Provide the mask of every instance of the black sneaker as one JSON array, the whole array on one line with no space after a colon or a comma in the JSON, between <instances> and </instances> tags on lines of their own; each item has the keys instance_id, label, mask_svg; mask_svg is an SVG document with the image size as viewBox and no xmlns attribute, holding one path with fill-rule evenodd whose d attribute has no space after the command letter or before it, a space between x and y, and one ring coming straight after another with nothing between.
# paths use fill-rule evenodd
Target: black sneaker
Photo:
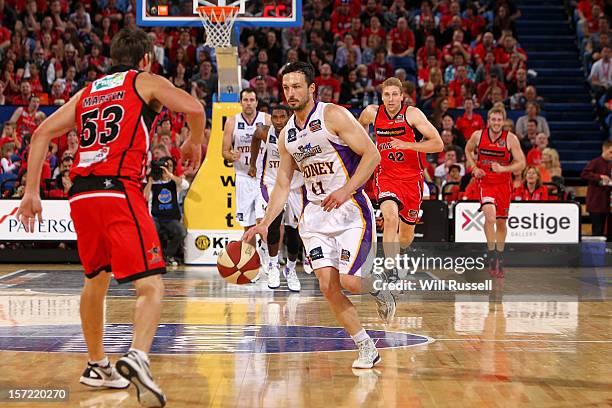
<instances>
[{"instance_id":1,"label":"black sneaker","mask_svg":"<svg viewBox=\"0 0 612 408\"><path fill-rule=\"evenodd\" d=\"M121 376L133 383L137 390L137 395L139 403L144 407L157 408L165 407L166 402L166 398L162 390L154 381L150 371L149 363L141 358L137 352L130 351L120 359L116 363L117 370Z\"/></svg>"},{"instance_id":2,"label":"black sneaker","mask_svg":"<svg viewBox=\"0 0 612 408\"><path fill-rule=\"evenodd\" d=\"M79 382L90 387L103 388L124 389L130 386L130 382L118 374L114 367L109 363L106 367L102 367L96 364L92 364L88 362L85 370L80 378Z\"/></svg>"}]
</instances>

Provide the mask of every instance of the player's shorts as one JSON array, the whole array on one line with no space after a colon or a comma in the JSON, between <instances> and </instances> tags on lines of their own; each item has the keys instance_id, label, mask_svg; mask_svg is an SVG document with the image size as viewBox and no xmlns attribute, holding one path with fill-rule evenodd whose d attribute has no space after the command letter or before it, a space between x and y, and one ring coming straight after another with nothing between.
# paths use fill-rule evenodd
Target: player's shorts
<instances>
[{"instance_id":1,"label":"player's shorts","mask_svg":"<svg viewBox=\"0 0 612 408\"><path fill-rule=\"evenodd\" d=\"M116 280L120 283L132 281L153 275L166 273L166 267L158 236L145 199L139 183L125 179L110 177L76 177L69 193L71 216L77 236L77 244L79 255L87 277L92 278L98 275L101 271L112 272Z\"/></svg>"},{"instance_id":2,"label":"player's shorts","mask_svg":"<svg viewBox=\"0 0 612 408\"><path fill-rule=\"evenodd\" d=\"M296 228L302 213L305 204L306 196L305 188L302 185L302 187L290 190L285 208L284 218L283 221L284 225ZM264 217L267 206L272 190L273 186L262 184L260 187L260 195L259 195L256 207L256 218L260 219Z\"/></svg>"},{"instance_id":3,"label":"player's shorts","mask_svg":"<svg viewBox=\"0 0 612 408\"><path fill-rule=\"evenodd\" d=\"M381 175L377 175L375 179L375 190L377 194L377 200L379 204L387 200L393 200L398 204L399 210L399 216L402 221L410 225L414 225L418 220L419 213L423 197L423 177L419 176L409 179L395 179Z\"/></svg>"},{"instance_id":4,"label":"player's shorts","mask_svg":"<svg viewBox=\"0 0 612 408\"><path fill-rule=\"evenodd\" d=\"M235 186L236 190L236 218L242 227L249 227L256 224L256 206L260 192L260 183L258 178L241 175L236 175L236 182Z\"/></svg>"},{"instance_id":5,"label":"player's shorts","mask_svg":"<svg viewBox=\"0 0 612 408\"><path fill-rule=\"evenodd\" d=\"M478 180L479 197L481 205L480 209L487 204L491 204L495 205L496 213L496 218L508 218L511 196L511 184L502 182L498 183L488 183L483 180Z\"/></svg>"},{"instance_id":6,"label":"player's shorts","mask_svg":"<svg viewBox=\"0 0 612 408\"><path fill-rule=\"evenodd\" d=\"M326 213L320 205L310 202L306 206L299 224L299 232L303 241L306 255L305 268L307 272L325 267L334 267L342 274L357 276L364 276L370 272L366 269L372 263L375 255L376 233L373 208L364 191L359 191L348 201L339 208Z\"/></svg>"}]
</instances>

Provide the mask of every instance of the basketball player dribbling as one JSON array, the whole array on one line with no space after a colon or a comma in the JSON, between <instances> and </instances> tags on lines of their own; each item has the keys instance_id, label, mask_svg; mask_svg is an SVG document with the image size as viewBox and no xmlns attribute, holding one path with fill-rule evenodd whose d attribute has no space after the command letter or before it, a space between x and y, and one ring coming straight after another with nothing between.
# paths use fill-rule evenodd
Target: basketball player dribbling
<instances>
[{"instance_id":1,"label":"basketball player dribbling","mask_svg":"<svg viewBox=\"0 0 612 408\"><path fill-rule=\"evenodd\" d=\"M135 385L140 403L148 407L164 407L166 397L151 375L148 355L160 318L164 287L161 277L166 268L158 237L142 191L151 127L156 116L164 105L174 112L184 112L192 135L181 147L183 157L189 161L188 166L194 171L200 163L200 151L205 121L203 107L197 100L162 77L150 73L153 45L144 30L125 28L115 36L111 45L112 66L108 74L84 88L39 126L32 137L29 157L26 190L18 211L18 217L28 231L33 231L36 219L42 223L42 211L39 190L41 171L50 140L58 135L65 134L76 125L80 138L80 143L70 175L74 183L69 193L71 214L76 232L78 249L86 277L80 301L80 316L89 359L79 382L97 388L127 388L131 382ZM104 300L112 272L118 283L133 282L137 296L134 317L134 330L131 348L113 367L106 356L103 343L104 321Z\"/></svg>"},{"instance_id":2,"label":"basketball player dribbling","mask_svg":"<svg viewBox=\"0 0 612 408\"><path fill-rule=\"evenodd\" d=\"M304 178L308 200L299 223L299 231L308 255L307 260L318 278L321 291L327 300L334 315L352 337L359 349L359 356L353 363L353 368L370 368L382 361L373 341L362 327L355 305L341 292L343 288L353 293L362 293L368 278L366 268L367 260L374 255L373 247L376 240L372 205L362 188L380 161L380 155L363 128L347 110L334 104L314 101L314 68L309 63L297 62L287 65L283 73L283 88L288 105L294 114L280 134L278 147L280 155L280 163L274 188L264 217L259 224L245 233L242 240L251 240L257 233L265 238L269 227L283 209L289 194L294 170L300 170ZM395 311L395 299L389 291L372 292L376 299L380 316L391 320Z\"/></svg>"},{"instance_id":3,"label":"basketball player dribbling","mask_svg":"<svg viewBox=\"0 0 612 408\"><path fill-rule=\"evenodd\" d=\"M291 189L285 209L273 222L268 230L267 242L268 252L270 259L267 271L269 288L276 289L280 287L280 269L278 256L281 236L281 223L285 226L284 231L287 242L288 260L284 273L288 288L293 292L300 292L301 285L296 272L297 257L300 245L297 225L303 209L305 196L304 181L301 173L296 170L291 181ZM272 108L271 122L272 126L259 126L252 137L249 176L255 176L257 172L258 157L261 143L265 144L263 163L263 170L260 180L260 194L257 201L256 212L257 222L262 219L276 181L276 176L280 162L280 155L278 149L278 141L280 133L287 123L290 116L290 109L284 105L277 105Z\"/></svg>"},{"instance_id":4,"label":"basketball player dribbling","mask_svg":"<svg viewBox=\"0 0 612 408\"><path fill-rule=\"evenodd\" d=\"M485 223L484 227L487 243L490 274L494 277L504 277L503 256L507 231L507 220L509 211L512 188L512 173L521 172L525 165L525 158L516 135L502 129L506 116L505 110L500 108L491 108L488 113L488 126L482 130L475 131L467 143L465 150L468 166L472 168L472 175L477 181L481 210L485 215Z\"/></svg>"},{"instance_id":5,"label":"basketball player dribbling","mask_svg":"<svg viewBox=\"0 0 612 408\"><path fill-rule=\"evenodd\" d=\"M250 151L252 138L257 127L263 125L270 126L270 115L257 111L258 101L256 91L251 88L245 88L240 93L240 103L242 112L228 118L225 124L223 137L222 154L224 159L233 162L235 172L236 204L236 218L241 226L246 230L255 225L256 221L255 208L260 189L260 180L264 165L259 160L256 164L257 172L252 176L248 174L251 156ZM250 244L255 245L254 238ZM262 156L264 151L259 151Z\"/></svg>"},{"instance_id":6,"label":"basketball player dribbling","mask_svg":"<svg viewBox=\"0 0 612 408\"><path fill-rule=\"evenodd\" d=\"M391 77L382 82L382 97L383 105L368 105L359 116L359 121L367 131L372 123L381 157L381 161L374 175L374 189L384 218L383 244L386 258L394 258L399 254L399 250L409 247L414 238L414 232L423 196L423 171L422 154L442 151L444 145L439 133L418 108L407 106L402 103L403 96L401 80ZM423 140L416 143L414 131L415 127L423 136ZM396 271L389 271L391 275L396 275Z\"/></svg>"}]
</instances>

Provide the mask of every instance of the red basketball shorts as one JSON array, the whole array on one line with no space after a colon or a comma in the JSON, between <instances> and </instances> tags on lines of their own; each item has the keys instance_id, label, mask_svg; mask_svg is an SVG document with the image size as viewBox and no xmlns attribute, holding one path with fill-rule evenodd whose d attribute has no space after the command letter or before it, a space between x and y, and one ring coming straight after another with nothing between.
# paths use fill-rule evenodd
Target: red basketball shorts
<instances>
[{"instance_id":1,"label":"red basketball shorts","mask_svg":"<svg viewBox=\"0 0 612 408\"><path fill-rule=\"evenodd\" d=\"M375 182L375 190L377 194L377 200L379 204L387 200L393 200L398 204L399 210L399 216L402 221L413 226L418 221L419 213L423 195L423 177L419 176L409 179L396 179L382 175L376 175Z\"/></svg>"},{"instance_id":2,"label":"red basketball shorts","mask_svg":"<svg viewBox=\"0 0 612 408\"><path fill-rule=\"evenodd\" d=\"M478 180L478 186L481 208L486 204L494 204L496 211L496 218L508 218L511 195L511 184L504 182L495 183L487 182L481 179L482 180Z\"/></svg>"},{"instance_id":3,"label":"red basketball shorts","mask_svg":"<svg viewBox=\"0 0 612 408\"><path fill-rule=\"evenodd\" d=\"M71 216L77 236L77 244L79 255L87 277L92 278L98 275L101 271L112 272L119 283L129 282L152 275L166 273L166 268L157 232L149 212L147 203L138 183L129 180L110 177L95 177L76 177L69 194Z\"/></svg>"}]
</instances>

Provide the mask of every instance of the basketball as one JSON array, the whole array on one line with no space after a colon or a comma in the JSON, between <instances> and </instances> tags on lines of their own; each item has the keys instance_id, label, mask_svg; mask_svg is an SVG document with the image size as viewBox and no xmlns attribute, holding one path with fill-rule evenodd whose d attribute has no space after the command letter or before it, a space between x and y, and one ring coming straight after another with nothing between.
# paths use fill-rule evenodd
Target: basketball
<instances>
[{"instance_id":1,"label":"basketball","mask_svg":"<svg viewBox=\"0 0 612 408\"><path fill-rule=\"evenodd\" d=\"M251 283L258 274L261 263L259 255L254 247L246 242L238 241L233 241L228 243L218 256L217 265L219 273L223 279L230 283L237 284L244 284Z\"/></svg>"}]
</instances>

